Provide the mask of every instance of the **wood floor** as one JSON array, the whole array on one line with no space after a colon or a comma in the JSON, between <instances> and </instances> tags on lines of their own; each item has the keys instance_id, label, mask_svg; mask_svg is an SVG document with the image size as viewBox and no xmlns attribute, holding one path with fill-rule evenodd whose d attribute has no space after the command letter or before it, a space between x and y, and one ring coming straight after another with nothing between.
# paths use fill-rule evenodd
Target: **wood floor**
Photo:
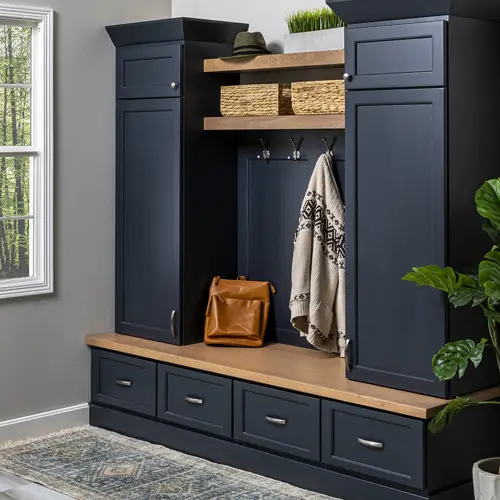
<instances>
[{"instance_id":1,"label":"wood floor","mask_svg":"<svg viewBox=\"0 0 500 500\"><path fill-rule=\"evenodd\" d=\"M71 497L66 496L20 478L0 471L0 500L71 500Z\"/></svg>"}]
</instances>

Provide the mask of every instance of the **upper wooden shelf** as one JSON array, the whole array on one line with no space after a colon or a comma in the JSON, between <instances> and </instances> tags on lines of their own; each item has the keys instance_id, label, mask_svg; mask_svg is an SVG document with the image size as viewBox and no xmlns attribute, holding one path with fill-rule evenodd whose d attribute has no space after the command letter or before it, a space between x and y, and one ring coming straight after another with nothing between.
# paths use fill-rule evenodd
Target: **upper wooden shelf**
<instances>
[{"instance_id":1,"label":"upper wooden shelf","mask_svg":"<svg viewBox=\"0 0 500 500\"><path fill-rule=\"evenodd\" d=\"M204 130L310 130L316 130L345 129L345 114L338 114L336 115L295 115L275 116L253 117L206 117L204 123Z\"/></svg>"},{"instance_id":2,"label":"upper wooden shelf","mask_svg":"<svg viewBox=\"0 0 500 500\"><path fill-rule=\"evenodd\" d=\"M344 64L344 50L331 50L327 51L309 52L289 54L275 54L245 57L234 59L208 59L204 61L204 72L209 73L216 72L223 73L270 71L323 68L334 67L342 67Z\"/></svg>"},{"instance_id":3,"label":"upper wooden shelf","mask_svg":"<svg viewBox=\"0 0 500 500\"><path fill-rule=\"evenodd\" d=\"M87 336L87 345L113 351L245 380L294 391L422 419L428 419L447 403L446 400L348 380L345 376L345 365L343 359L319 351L278 344L270 344L263 348L209 347L203 344L198 344L180 347L122 335L114 333ZM477 393L475 397L479 402L500 397L500 386Z\"/></svg>"}]
</instances>

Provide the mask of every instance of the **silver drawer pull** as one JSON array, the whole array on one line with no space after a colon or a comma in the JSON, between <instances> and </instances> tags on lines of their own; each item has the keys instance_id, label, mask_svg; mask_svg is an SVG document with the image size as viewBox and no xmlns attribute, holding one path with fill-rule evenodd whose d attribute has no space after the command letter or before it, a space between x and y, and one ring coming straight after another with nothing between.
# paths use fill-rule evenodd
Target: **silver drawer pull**
<instances>
[{"instance_id":1,"label":"silver drawer pull","mask_svg":"<svg viewBox=\"0 0 500 500\"><path fill-rule=\"evenodd\" d=\"M130 387L132 386L132 382L127 380L115 380L115 383L120 386L123 387Z\"/></svg>"},{"instance_id":2,"label":"silver drawer pull","mask_svg":"<svg viewBox=\"0 0 500 500\"><path fill-rule=\"evenodd\" d=\"M267 422L277 425L281 425L283 426L287 424L287 421L284 419L276 418L268 416L265 417L265 418Z\"/></svg>"},{"instance_id":3,"label":"silver drawer pull","mask_svg":"<svg viewBox=\"0 0 500 500\"><path fill-rule=\"evenodd\" d=\"M381 449L385 448L383 443L374 441L366 440L362 438L357 438L358 443L366 447L373 449Z\"/></svg>"},{"instance_id":4,"label":"silver drawer pull","mask_svg":"<svg viewBox=\"0 0 500 500\"><path fill-rule=\"evenodd\" d=\"M185 401L191 404L202 405L204 404L204 400L200 398L196 398L188 396L185 396Z\"/></svg>"}]
</instances>

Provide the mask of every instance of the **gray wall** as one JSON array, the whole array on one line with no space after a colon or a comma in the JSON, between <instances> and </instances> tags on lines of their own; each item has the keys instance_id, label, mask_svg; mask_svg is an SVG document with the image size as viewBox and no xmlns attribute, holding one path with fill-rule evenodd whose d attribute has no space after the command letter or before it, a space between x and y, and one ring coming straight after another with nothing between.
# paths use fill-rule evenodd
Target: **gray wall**
<instances>
[{"instance_id":1,"label":"gray wall","mask_svg":"<svg viewBox=\"0 0 500 500\"><path fill-rule=\"evenodd\" d=\"M170 0L9 0L8 4L46 6L56 10L55 124L56 180L55 206L56 292L54 296L0 302L0 421L89 401L89 355L84 343L85 334L113 331L114 279L114 48L104 29L105 25L168 17L171 13Z\"/></svg>"},{"instance_id":2,"label":"gray wall","mask_svg":"<svg viewBox=\"0 0 500 500\"><path fill-rule=\"evenodd\" d=\"M274 51L282 51L284 34L288 32L285 21L286 14L302 9L307 9L326 6L325 0L172 0L172 17L196 17L249 23L251 31L262 31L267 42Z\"/></svg>"}]
</instances>

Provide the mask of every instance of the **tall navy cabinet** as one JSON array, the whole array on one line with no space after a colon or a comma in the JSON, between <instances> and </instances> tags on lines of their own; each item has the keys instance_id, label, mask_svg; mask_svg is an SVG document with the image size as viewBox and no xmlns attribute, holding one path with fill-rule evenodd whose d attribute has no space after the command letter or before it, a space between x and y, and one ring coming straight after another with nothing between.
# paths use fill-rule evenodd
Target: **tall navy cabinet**
<instances>
[{"instance_id":1,"label":"tall navy cabinet","mask_svg":"<svg viewBox=\"0 0 500 500\"><path fill-rule=\"evenodd\" d=\"M347 23L345 76L347 93L346 142L347 295L348 335L350 342L348 378L441 397L452 397L496 384L498 379L493 356L478 370L470 369L462 380L441 384L432 373L431 362L433 355L447 342L462 339L488 337L486 322L480 310L450 308L443 293L409 284L400 280L413 266L448 265L464 272L471 271L492 245L481 230L481 219L475 210L474 193L486 179L500 176L497 133L500 98L497 89L500 84L500 25L494 22L499 10L495 2L442 2L341 0L328 2Z\"/></svg>"},{"instance_id":2,"label":"tall navy cabinet","mask_svg":"<svg viewBox=\"0 0 500 500\"><path fill-rule=\"evenodd\" d=\"M247 25L180 18L108 27L108 32L117 48L117 106L116 247L116 332L168 343L185 344L200 341L203 333L203 321L210 281L216 275L234 276L237 271L237 248L235 235L237 230L235 147L230 140L203 133L203 117L218 113L218 89L223 82L231 81L232 76L204 75L203 59L231 54L233 39L238 32L247 29Z\"/></svg>"}]
</instances>

